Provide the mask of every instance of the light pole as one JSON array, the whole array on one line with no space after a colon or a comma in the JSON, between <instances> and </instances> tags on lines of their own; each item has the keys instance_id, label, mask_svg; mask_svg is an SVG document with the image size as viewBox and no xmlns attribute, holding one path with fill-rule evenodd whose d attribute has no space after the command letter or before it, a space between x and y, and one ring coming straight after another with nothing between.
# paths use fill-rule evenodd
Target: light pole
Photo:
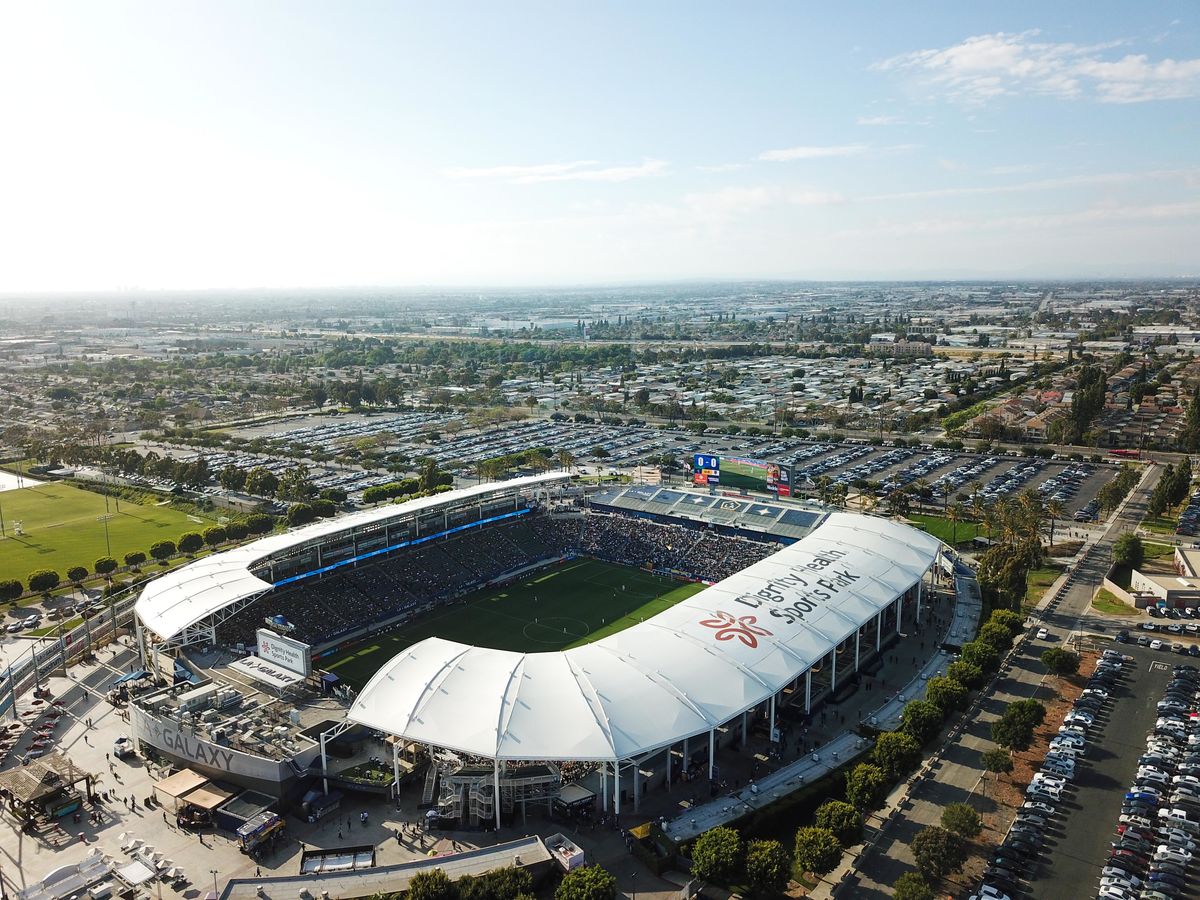
<instances>
[{"instance_id":1,"label":"light pole","mask_svg":"<svg viewBox=\"0 0 1200 900\"><path fill-rule=\"evenodd\" d=\"M210 873L212 874L213 878L214 890L214 894L219 894L217 882L218 869L210 869Z\"/></svg>"}]
</instances>

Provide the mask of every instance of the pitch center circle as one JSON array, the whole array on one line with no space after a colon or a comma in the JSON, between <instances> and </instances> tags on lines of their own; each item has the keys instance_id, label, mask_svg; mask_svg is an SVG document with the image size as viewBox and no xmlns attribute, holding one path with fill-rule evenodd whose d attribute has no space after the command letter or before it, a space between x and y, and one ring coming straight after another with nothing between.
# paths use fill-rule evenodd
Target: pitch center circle
<instances>
[{"instance_id":1,"label":"pitch center circle","mask_svg":"<svg viewBox=\"0 0 1200 900\"><path fill-rule=\"evenodd\" d=\"M531 641L548 645L559 645L564 637L575 639L584 637L593 630L585 621L576 618L557 616L541 617L535 622L527 623L523 628L523 635Z\"/></svg>"}]
</instances>

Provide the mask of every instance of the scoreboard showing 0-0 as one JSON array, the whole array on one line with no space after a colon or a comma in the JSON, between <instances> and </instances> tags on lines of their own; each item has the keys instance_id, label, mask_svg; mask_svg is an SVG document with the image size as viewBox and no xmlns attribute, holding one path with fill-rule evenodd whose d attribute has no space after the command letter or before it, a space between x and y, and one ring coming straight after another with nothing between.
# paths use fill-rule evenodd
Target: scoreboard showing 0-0
<instances>
[{"instance_id":1,"label":"scoreboard showing 0-0","mask_svg":"<svg viewBox=\"0 0 1200 900\"><path fill-rule=\"evenodd\" d=\"M782 497L790 496L791 488L788 470L776 464L739 457L722 457L706 454L695 454L693 460L693 482L698 485L727 487L767 492Z\"/></svg>"},{"instance_id":2,"label":"scoreboard showing 0-0","mask_svg":"<svg viewBox=\"0 0 1200 900\"><path fill-rule=\"evenodd\" d=\"M710 485L714 486L720 484L720 458L714 455L695 454L693 460L693 479L695 484L706 486Z\"/></svg>"}]
</instances>

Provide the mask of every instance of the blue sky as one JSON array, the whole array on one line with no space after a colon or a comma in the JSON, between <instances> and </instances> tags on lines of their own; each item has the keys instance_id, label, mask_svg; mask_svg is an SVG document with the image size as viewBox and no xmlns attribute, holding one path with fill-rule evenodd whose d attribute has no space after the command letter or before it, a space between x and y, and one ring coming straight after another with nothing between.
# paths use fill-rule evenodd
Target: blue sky
<instances>
[{"instance_id":1,"label":"blue sky","mask_svg":"<svg viewBox=\"0 0 1200 900\"><path fill-rule=\"evenodd\" d=\"M231 286L548 284L706 278L1001 278L1200 275L1200 12L1193 3L816 4L620 3L23 3L0 3L0 254L0 291Z\"/></svg>"}]
</instances>

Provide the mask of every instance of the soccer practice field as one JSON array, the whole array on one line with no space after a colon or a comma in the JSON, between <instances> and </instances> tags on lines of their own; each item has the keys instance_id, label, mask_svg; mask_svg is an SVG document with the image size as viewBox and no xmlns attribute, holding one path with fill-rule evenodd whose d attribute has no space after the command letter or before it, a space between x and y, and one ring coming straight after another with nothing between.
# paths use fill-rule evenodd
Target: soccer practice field
<instances>
[{"instance_id":1,"label":"soccer practice field","mask_svg":"<svg viewBox=\"0 0 1200 900\"><path fill-rule=\"evenodd\" d=\"M361 687L388 660L403 649L426 638L434 636L473 645L523 652L555 651L587 643L626 628L660 612L705 588L703 584L685 583L630 567L582 558L541 570L526 579L500 588L487 588L467 597L465 602L440 609L387 633L374 636L340 654L317 663L355 687Z\"/></svg>"},{"instance_id":2,"label":"soccer practice field","mask_svg":"<svg viewBox=\"0 0 1200 900\"><path fill-rule=\"evenodd\" d=\"M105 537L105 498L101 495L62 483L46 483L39 486L0 492L0 503L6 536L0 540L0 579L15 578L23 582L31 572L43 568L54 569L64 576L70 566L81 565L91 571L96 559L106 555L108 546L119 563L125 553L133 551L147 552L153 543L165 539L176 541L184 533L203 530L216 523L206 519L194 523L185 513L167 506L147 506L109 497L108 503L108 542ZM19 521L22 534L15 531Z\"/></svg>"}]
</instances>

